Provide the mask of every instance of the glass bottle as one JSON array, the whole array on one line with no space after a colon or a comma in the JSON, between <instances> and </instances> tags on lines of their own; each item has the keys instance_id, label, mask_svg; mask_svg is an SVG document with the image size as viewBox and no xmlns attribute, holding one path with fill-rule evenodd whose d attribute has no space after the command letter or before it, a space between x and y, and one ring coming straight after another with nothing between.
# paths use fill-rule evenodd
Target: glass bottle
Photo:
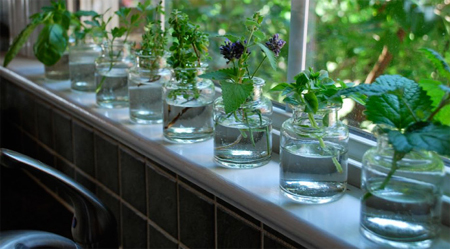
<instances>
[{"instance_id":1,"label":"glass bottle","mask_svg":"<svg viewBox=\"0 0 450 249\"><path fill-rule=\"evenodd\" d=\"M181 143L191 143L203 141L210 139L213 135L214 129L212 118L212 105L215 95L215 90L213 81L197 77L206 71L206 64L201 67L197 68L178 68L174 69L174 77L163 86L163 134L165 138L171 141Z\"/></svg>"},{"instance_id":2,"label":"glass bottle","mask_svg":"<svg viewBox=\"0 0 450 249\"><path fill-rule=\"evenodd\" d=\"M284 122L281 129L280 154L280 187L286 196L296 201L304 203L326 203L339 199L346 190L347 182L348 141L349 137L348 127L338 120L338 111L341 106L330 106L318 110L316 114L310 114L304 112L305 106L300 105L298 106L292 106L293 112L292 117Z\"/></svg>"},{"instance_id":3,"label":"glass bottle","mask_svg":"<svg viewBox=\"0 0 450 249\"><path fill-rule=\"evenodd\" d=\"M270 161L272 150L272 138L271 134L272 126L272 122L271 118L272 112L272 102L262 95L262 88L266 82L262 79L257 77L253 77L253 92L246 102L241 105L235 113L225 113L224 102L222 97L217 98L214 104L214 119L215 123L214 146L214 159L219 165L230 168L253 168L265 165Z\"/></svg>"},{"instance_id":4,"label":"glass bottle","mask_svg":"<svg viewBox=\"0 0 450 249\"><path fill-rule=\"evenodd\" d=\"M129 43L125 43L122 41L114 41L114 43L106 42L102 43L102 53L100 57L95 60L96 76L96 99L97 105L107 108L121 108L129 106L128 87L128 71L133 65L134 58L131 53L131 47Z\"/></svg>"},{"instance_id":5,"label":"glass bottle","mask_svg":"<svg viewBox=\"0 0 450 249\"><path fill-rule=\"evenodd\" d=\"M129 100L129 108L130 120L135 123L144 124L157 123L161 123L163 115L162 114L162 86L168 82L171 78L171 71L168 67L166 61L169 53L166 53L162 56L145 55L141 53L136 53L136 65L130 70L128 78Z\"/></svg>"},{"instance_id":6,"label":"glass bottle","mask_svg":"<svg viewBox=\"0 0 450 249\"><path fill-rule=\"evenodd\" d=\"M360 229L363 235L373 241L385 245L402 248L426 248L431 246L434 238L438 237L440 231L442 186L445 173L443 162L439 156L433 152L421 150L413 150L395 163L393 147L389 144L387 134L378 129L377 140L377 146L368 150L363 156L362 179L362 188L366 193L361 199L361 206Z\"/></svg>"},{"instance_id":7,"label":"glass bottle","mask_svg":"<svg viewBox=\"0 0 450 249\"><path fill-rule=\"evenodd\" d=\"M100 56L101 52L101 47L96 43L92 40L87 39L86 41L78 41L78 43L74 45L69 47L69 69L70 73L71 89L78 91L89 92L95 92L95 60Z\"/></svg>"},{"instance_id":8,"label":"glass bottle","mask_svg":"<svg viewBox=\"0 0 450 249\"><path fill-rule=\"evenodd\" d=\"M69 54L67 51L61 56L60 60L53 65L51 66L46 66L45 64L45 79L49 81L65 81L70 79L69 64Z\"/></svg>"}]
</instances>

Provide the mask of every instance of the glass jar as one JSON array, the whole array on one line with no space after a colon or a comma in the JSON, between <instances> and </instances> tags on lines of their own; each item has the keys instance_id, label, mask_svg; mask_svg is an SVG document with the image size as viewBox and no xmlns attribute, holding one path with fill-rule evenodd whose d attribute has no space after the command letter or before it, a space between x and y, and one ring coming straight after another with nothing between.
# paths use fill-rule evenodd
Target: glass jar
<instances>
[{"instance_id":1,"label":"glass jar","mask_svg":"<svg viewBox=\"0 0 450 249\"><path fill-rule=\"evenodd\" d=\"M130 120L135 123L143 124L158 123L162 123L162 86L168 82L171 78L171 72L167 65L166 60L168 56L168 52L161 56L145 55L141 53L136 53L136 65L130 70L128 78L129 100L129 110Z\"/></svg>"},{"instance_id":2,"label":"glass jar","mask_svg":"<svg viewBox=\"0 0 450 249\"><path fill-rule=\"evenodd\" d=\"M215 90L213 81L197 77L206 71L206 65L198 68L180 68L174 69L174 77L163 86L163 134L165 138L171 141L181 143L191 143L203 141L210 139L213 135L214 129L212 118L212 105L215 95Z\"/></svg>"},{"instance_id":3,"label":"glass jar","mask_svg":"<svg viewBox=\"0 0 450 249\"><path fill-rule=\"evenodd\" d=\"M46 66L45 64L45 79L49 81L65 81L70 79L69 66L69 54L67 51L61 56L60 60L53 65L51 66Z\"/></svg>"},{"instance_id":4,"label":"glass jar","mask_svg":"<svg viewBox=\"0 0 450 249\"><path fill-rule=\"evenodd\" d=\"M100 56L101 52L101 46L91 41L86 42L80 41L74 45L69 48L69 69L70 73L71 89L78 91L89 92L95 92L95 60Z\"/></svg>"},{"instance_id":5,"label":"glass jar","mask_svg":"<svg viewBox=\"0 0 450 249\"><path fill-rule=\"evenodd\" d=\"M280 154L280 188L286 196L296 201L304 203L326 203L339 199L345 191L347 186L348 144L349 136L348 127L338 120L338 111L341 106L331 106L324 108L318 110L316 114L310 114L304 112L305 106L299 106L292 106L293 112L292 117L284 122L281 129Z\"/></svg>"},{"instance_id":6,"label":"glass jar","mask_svg":"<svg viewBox=\"0 0 450 249\"><path fill-rule=\"evenodd\" d=\"M114 41L114 43L106 42L102 43L102 53L100 57L95 60L96 78L96 99L97 105L107 108L121 108L129 106L128 87L128 71L133 65L134 58L131 53L131 47L129 43L125 43L122 41Z\"/></svg>"},{"instance_id":7,"label":"glass jar","mask_svg":"<svg viewBox=\"0 0 450 249\"><path fill-rule=\"evenodd\" d=\"M271 134L272 126L272 122L271 118L272 112L272 102L262 95L262 88L266 82L262 79L257 77L253 77L253 92L246 102L241 105L234 113L226 113L222 96L217 98L214 104L214 119L215 123L214 144L214 159L219 165L230 168L253 168L265 165L270 161L272 150L272 138Z\"/></svg>"},{"instance_id":8,"label":"glass jar","mask_svg":"<svg viewBox=\"0 0 450 249\"><path fill-rule=\"evenodd\" d=\"M443 162L437 154L425 150L412 151L399 160L392 159L399 156L389 144L387 134L378 129L377 146L368 150L363 156L362 179L362 189L366 192L361 201L361 213L360 222L362 234L369 239L380 244L403 248L425 248L431 246L434 238L438 237L440 231L442 186L445 173Z\"/></svg>"}]
</instances>

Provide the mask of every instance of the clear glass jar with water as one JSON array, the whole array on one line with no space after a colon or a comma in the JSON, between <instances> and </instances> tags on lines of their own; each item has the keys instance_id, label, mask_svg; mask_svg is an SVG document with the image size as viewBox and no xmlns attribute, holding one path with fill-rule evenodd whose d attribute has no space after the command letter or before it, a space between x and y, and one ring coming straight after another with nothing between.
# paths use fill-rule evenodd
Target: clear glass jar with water
<instances>
[{"instance_id":1,"label":"clear glass jar with water","mask_svg":"<svg viewBox=\"0 0 450 249\"><path fill-rule=\"evenodd\" d=\"M67 50L61 57L59 61L54 64L55 65L47 66L45 64L45 79L50 82L55 81L65 81L70 79L69 64L69 54Z\"/></svg>"},{"instance_id":2,"label":"clear glass jar with water","mask_svg":"<svg viewBox=\"0 0 450 249\"><path fill-rule=\"evenodd\" d=\"M99 106L107 108L123 108L129 106L128 85L128 70L133 66L134 58L131 52L131 47L129 43L125 43L122 41L114 41L114 43L106 42L102 43L102 53L100 57L96 59L95 63L96 75L96 101Z\"/></svg>"},{"instance_id":3,"label":"clear glass jar with water","mask_svg":"<svg viewBox=\"0 0 450 249\"><path fill-rule=\"evenodd\" d=\"M212 138L214 131L212 106L215 96L215 87L211 80L197 77L206 71L206 66L197 68L178 68L174 69L174 75L171 80L163 86L163 134L165 138L171 141L179 143L192 143L204 141Z\"/></svg>"},{"instance_id":4,"label":"clear glass jar with water","mask_svg":"<svg viewBox=\"0 0 450 249\"><path fill-rule=\"evenodd\" d=\"M168 67L166 60L169 54L164 52L162 56L156 56L143 54L139 51L136 55L136 64L129 72L128 79L129 101L129 108L130 120L135 123L143 124L160 123L162 122L163 116L162 112L163 108L162 88L171 78L171 71Z\"/></svg>"},{"instance_id":5,"label":"clear glass jar with water","mask_svg":"<svg viewBox=\"0 0 450 249\"><path fill-rule=\"evenodd\" d=\"M281 129L280 154L280 188L286 196L298 202L316 204L331 202L340 198L346 190L347 180L348 141L349 137L348 127L338 120L338 114L339 106L331 106L324 108L318 110L316 114L309 114L304 112L305 106L300 105L298 106L292 106L293 112L292 117L284 122Z\"/></svg>"},{"instance_id":6,"label":"clear glass jar with water","mask_svg":"<svg viewBox=\"0 0 450 249\"><path fill-rule=\"evenodd\" d=\"M263 96L262 88L266 82L262 79L257 77L253 77L253 92L246 102L241 105L238 110L232 113L226 113L224 105L223 98L219 97L214 103L214 119L215 123L214 144L214 159L219 165L230 168L253 168L262 166L266 164L270 161L272 153L272 138L271 134L272 126L272 122L271 118L272 112L272 104L270 100Z\"/></svg>"},{"instance_id":7,"label":"clear glass jar with water","mask_svg":"<svg viewBox=\"0 0 450 249\"><path fill-rule=\"evenodd\" d=\"M71 89L78 91L87 92L94 92L96 87L95 78L95 61L101 54L101 48L98 44L88 40L86 41L78 41L78 43L73 45L69 47L69 68L71 85Z\"/></svg>"},{"instance_id":8,"label":"clear glass jar with water","mask_svg":"<svg viewBox=\"0 0 450 249\"><path fill-rule=\"evenodd\" d=\"M441 208L442 186L444 180L445 170L441 158L433 152L413 150L394 164L394 151L388 140L387 134L378 129L377 140L377 146L368 150L363 156L362 179L362 189L367 193L361 198L360 230L365 237L384 246L391 246L399 248L426 248L432 246L433 240L439 235L441 223Z\"/></svg>"}]
</instances>

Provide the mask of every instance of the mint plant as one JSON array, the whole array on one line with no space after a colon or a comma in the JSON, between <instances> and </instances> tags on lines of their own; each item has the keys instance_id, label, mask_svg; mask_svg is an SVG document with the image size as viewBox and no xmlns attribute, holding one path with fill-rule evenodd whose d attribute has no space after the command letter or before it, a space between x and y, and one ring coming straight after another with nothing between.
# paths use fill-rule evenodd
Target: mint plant
<instances>
[{"instance_id":1,"label":"mint plant","mask_svg":"<svg viewBox=\"0 0 450 249\"><path fill-rule=\"evenodd\" d=\"M273 91L282 92L282 96L285 96L282 102L295 106L304 106L304 112L307 113L310 123L312 127L318 129L320 128L316 122L314 116L319 110L328 106L338 105L342 105L343 101L342 97L336 94L340 89L345 89L349 86L342 81L339 81L339 86L337 86L335 81L330 78L327 71L323 70L316 72L311 68L308 70L303 71L294 77L295 82L289 83L280 83L270 90ZM332 160L338 172L342 174L343 170L342 167L336 157L332 157ZM320 146L324 150L329 150L323 140L324 133L322 136L317 136ZM351 97L361 103L361 98L358 98L354 93Z\"/></svg>"},{"instance_id":2,"label":"mint plant","mask_svg":"<svg viewBox=\"0 0 450 249\"><path fill-rule=\"evenodd\" d=\"M69 28L71 20L71 13L66 8L65 1L61 0L56 1L52 1L50 6L42 7L42 11L31 16L31 21L14 40L6 54L3 64L5 68L17 54L32 33L38 26L42 25L44 26L39 35L37 40L34 45L33 50L37 59L45 65L48 66L54 65L62 56L66 50L69 40L67 32Z\"/></svg>"},{"instance_id":3,"label":"mint plant","mask_svg":"<svg viewBox=\"0 0 450 249\"><path fill-rule=\"evenodd\" d=\"M421 49L436 67L441 77L445 79L445 83L434 80L422 80L418 83L398 75L383 75L377 78L375 82L369 85L366 84L342 90L337 95L347 95L356 92L366 95L368 99L366 103L366 118L376 124L380 125L381 131L387 134L389 142L393 146L394 152L391 169L379 189L384 189L398 168L397 164L405 155L413 150L422 150L433 151L441 155L450 156L450 113L449 109L450 99L450 67L438 53L430 49ZM370 197L369 192L364 198Z\"/></svg>"}]
</instances>

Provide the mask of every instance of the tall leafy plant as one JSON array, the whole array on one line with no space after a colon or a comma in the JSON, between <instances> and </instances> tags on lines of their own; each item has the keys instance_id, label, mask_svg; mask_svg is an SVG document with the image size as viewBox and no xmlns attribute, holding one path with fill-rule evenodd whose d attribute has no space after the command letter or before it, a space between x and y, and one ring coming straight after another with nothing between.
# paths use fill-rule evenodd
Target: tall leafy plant
<instances>
[{"instance_id":1,"label":"tall leafy plant","mask_svg":"<svg viewBox=\"0 0 450 249\"><path fill-rule=\"evenodd\" d=\"M6 54L3 64L5 68L17 54L32 33L38 26L43 25L43 28L39 34L38 38L33 47L34 53L37 59L45 65L50 66L59 61L59 60L66 50L69 38L67 32L71 22L71 13L66 9L65 0L59 0L57 1L52 1L50 6L46 6L42 8L42 11L31 16L31 21L14 40Z\"/></svg>"}]
</instances>

